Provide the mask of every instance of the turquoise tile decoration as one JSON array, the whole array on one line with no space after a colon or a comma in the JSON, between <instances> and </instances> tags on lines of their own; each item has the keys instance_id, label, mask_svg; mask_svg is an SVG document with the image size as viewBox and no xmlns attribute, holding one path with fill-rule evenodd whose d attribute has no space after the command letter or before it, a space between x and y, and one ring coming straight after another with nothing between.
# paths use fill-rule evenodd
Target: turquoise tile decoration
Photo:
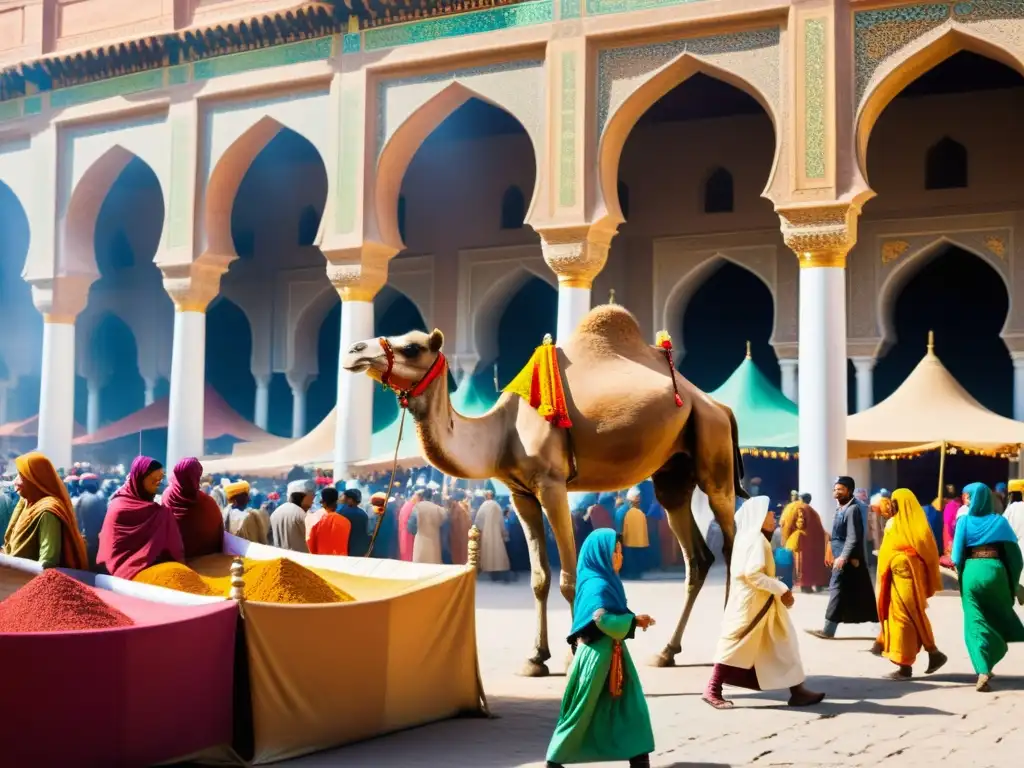
<instances>
[{"instance_id":1,"label":"turquoise tile decoration","mask_svg":"<svg viewBox=\"0 0 1024 768\"><path fill-rule=\"evenodd\" d=\"M39 95L25 98L23 108L25 116L30 115L41 114L43 107L43 97Z\"/></svg>"},{"instance_id":2,"label":"turquoise tile decoration","mask_svg":"<svg viewBox=\"0 0 1024 768\"><path fill-rule=\"evenodd\" d=\"M578 18L582 16L582 9L581 4L582 0L560 0L560 7L559 11L560 19L564 20Z\"/></svg>"},{"instance_id":3,"label":"turquoise tile decoration","mask_svg":"<svg viewBox=\"0 0 1024 768\"><path fill-rule=\"evenodd\" d=\"M325 37L222 56L193 63L193 76L196 81L200 81L261 69L330 59L332 51L332 37Z\"/></svg>"},{"instance_id":4,"label":"turquoise tile decoration","mask_svg":"<svg viewBox=\"0 0 1024 768\"><path fill-rule=\"evenodd\" d=\"M164 71L160 69L151 70L53 91L50 95L50 106L55 110L112 97L129 95L151 90L156 90L164 87Z\"/></svg>"},{"instance_id":5,"label":"turquoise tile decoration","mask_svg":"<svg viewBox=\"0 0 1024 768\"><path fill-rule=\"evenodd\" d=\"M173 86L182 85L188 83L191 79L191 64L175 65L168 68L168 85Z\"/></svg>"},{"instance_id":6,"label":"turquoise tile decoration","mask_svg":"<svg viewBox=\"0 0 1024 768\"><path fill-rule=\"evenodd\" d=\"M586 0L586 11L588 15L600 15L620 13L631 11L639 11L693 3L702 0Z\"/></svg>"},{"instance_id":7,"label":"turquoise tile decoration","mask_svg":"<svg viewBox=\"0 0 1024 768\"><path fill-rule=\"evenodd\" d=\"M0 102L0 122L17 119L22 116L23 99L9 100Z\"/></svg>"},{"instance_id":8,"label":"turquoise tile decoration","mask_svg":"<svg viewBox=\"0 0 1024 768\"><path fill-rule=\"evenodd\" d=\"M342 41L342 54L348 54L359 53L361 50L361 37L360 33L350 33L344 35Z\"/></svg>"},{"instance_id":9,"label":"turquoise tile decoration","mask_svg":"<svg viewBox=\"0 0 1024 768\"><path fill-rule=\"evenodd\" d=\"M371 51L443 39L551 22L554 17L554 0L534 0L526 2L411 22L370 29L363 32L365 51Z\"/></svg>"}]
</instances>

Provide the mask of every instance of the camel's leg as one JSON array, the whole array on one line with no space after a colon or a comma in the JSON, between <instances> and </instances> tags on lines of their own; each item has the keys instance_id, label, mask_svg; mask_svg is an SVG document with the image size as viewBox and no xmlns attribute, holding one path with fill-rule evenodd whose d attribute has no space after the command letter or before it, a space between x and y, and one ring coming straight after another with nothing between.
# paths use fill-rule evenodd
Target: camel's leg
<instances>
[{"instance_id":1,"label":"camel's leg","mask_svg":"<svg viewBox=\"0 0 1024 768\"><path fill-rule=\"evenodd\" d=\"M513 494L513 503L523 525L529 548L531 571L531 583L535 599L537 633L535 643L533 656L526 661L520 674L529 677L543 677L550 674L545 662L550 658L547 621L547 602L550 585L550 574L541 506L537 499L530 495Z\"/></svg>"},{"instance_id":2,"label":"camel's leg","mask_svg":"<svg viewBox=\"0 0 1024 768\"><path fill-rule=\"evenodd\" d=\"M735 493L729 485L724 488L719 487L711 490L708 494L709 502L716 521L721 529L723 536L723 556L725 560L726 574L725 601L728 601L731 579L731 558L735 534Z\"/></svg>"},{"instance_id":3,"label":"camel's leg","mask_svg":"<svg viewBox=\"0 0 1024 768\"><path fill-rule=\"evenodd\" d=\"M565 484L559 484L548 486L541 485L539 495L541 504L551 526L558 550L561 567L559 587L562 595L569 605L571 618L573 614L576 587L577 555L572 521ZM566 657L566 670L572 665L573 654L571 648L567 648Z\"/></svg>"},{"instance_id":4,"label":"camel's leg","mask_svg":"<svg viewBox=\"0 0 1024 768\"><path fill-rule=\"evenodd\" d=\"M681 616L671 639L661 653L654 657L652 665L661 667L674 666L675 657L681 650L681 638L698 595L705 581L714 559L701 534L692 513L691 502L696 483L694 477L692 460L684 454L676 454L652 478L657 499L665 507L669 524L681 547L685 564L686 602Z\"/></svg>"}]
</instances>

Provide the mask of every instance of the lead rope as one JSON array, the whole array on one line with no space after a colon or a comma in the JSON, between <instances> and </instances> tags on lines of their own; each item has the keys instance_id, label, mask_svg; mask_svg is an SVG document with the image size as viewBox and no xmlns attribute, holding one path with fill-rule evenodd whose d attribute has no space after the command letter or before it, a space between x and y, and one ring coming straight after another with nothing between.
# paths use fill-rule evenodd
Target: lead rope
<instances>
[{"instance_id":1,"label":"lead rope","mask_svg":"<svg viewBox=\"0 0 1024 768\"><path fill-rule=\"evenodd\" d=\"M401 413L398 436L396 443L394 454L390 480L385 499L384 512L378 515L374 530L366 553L363 557L370 557L384 517L387 512L387 507L390 502L391 494L394 484L397 471L398 456L404 427L404 422L407 411L403 406Z\"/></svg>"}]
</instances>

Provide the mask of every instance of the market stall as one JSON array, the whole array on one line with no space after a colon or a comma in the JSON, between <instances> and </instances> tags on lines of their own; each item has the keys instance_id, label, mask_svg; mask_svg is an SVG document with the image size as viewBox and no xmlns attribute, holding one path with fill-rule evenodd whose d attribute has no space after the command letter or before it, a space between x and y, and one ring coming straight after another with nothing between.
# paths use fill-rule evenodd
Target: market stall
<instances>
[{"instance_id":1,"label":"market stall","mask_svg":"<svg viewBox=\"0 0 1024 768\"><path fill-rule=\"evenodd\" d=\"M148 765L189 758L232 760L234 663L238 609L230 600L199 597L79 571L46 572L46 586L64 576L87 596L98 596L104 609L121 618L121 626L89 630L0 632L0 658L4 658L4 712L0 727L5 764L44 766ZM0 599L17 600L16 590L43 584L43 570L37 562L0 555ZM35 593L31 613L46 614L50 607ZM27 618L40 623L39 614Z\"/></svg>"},{"instance_id":2,"label":"market stall","mask_svg":"<svg viewBox=\"0 0 1024 768\"><path fill-rule=\"evenodd\" d=\"M485 711L486 705L478 668L475 626L475 568L407 563L399 561L299 554L257 544L224 534L224 553L254 560L269 560L285 556L325 577L356 598L354 602L319 605L293 605L247 602L243 606L252 708L252 763L262 765L462 714ZM196 570L205 570L202 561L195 561Z\"/></svg>"}]
</instances>

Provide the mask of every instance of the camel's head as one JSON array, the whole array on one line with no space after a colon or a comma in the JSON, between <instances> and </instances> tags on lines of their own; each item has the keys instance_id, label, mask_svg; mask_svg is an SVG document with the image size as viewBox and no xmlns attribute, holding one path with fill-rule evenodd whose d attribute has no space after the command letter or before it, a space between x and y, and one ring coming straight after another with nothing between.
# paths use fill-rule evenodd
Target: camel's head
<instances>
[{"instance_id":1,"label":"camel's head","mask_svg":"<svg viewBox=\"0 0 1024 768\"><path fill-rule=\"evenodd\" d=\"M342 368L352 373L365 372L373 378L386 384L399 391L411 391L424 382L428 384L438 375L444 374L442 348L444 339L441 331L436 329L430 334L419 331L412 331L401 336L375 338L354 343L348 350L342 362Z\"/></svg>"}]
</instances>

